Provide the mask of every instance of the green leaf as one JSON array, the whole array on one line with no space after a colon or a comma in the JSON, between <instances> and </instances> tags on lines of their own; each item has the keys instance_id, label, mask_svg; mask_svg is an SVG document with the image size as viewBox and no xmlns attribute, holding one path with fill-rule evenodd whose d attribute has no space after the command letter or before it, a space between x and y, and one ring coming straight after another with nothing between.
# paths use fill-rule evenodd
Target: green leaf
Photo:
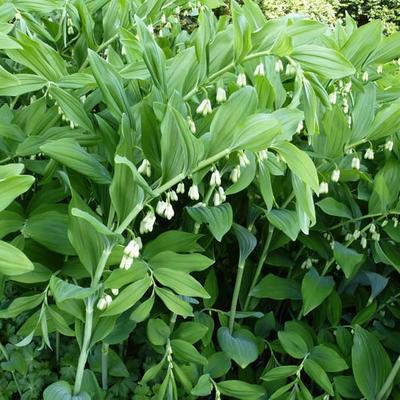
<instances>
[{"instance_id":1,"label":"green leaf","mask_svg":"<svg viewBox=\"0 0 400 400\"><path fill-rule=\"evenodd\" d=\"M193 316L192 308L189 303L181 299L168 289L160 288L156 287L155 289L156 293L160 298L168 309L173 312L184 317L185 318L189 316Z\"/></svg>"},{"instance_id":2,"label":"green leaf","mask_svg":"<svg viewBox=\"0 0 400 400\"><path fill-rule=\"evenodd\" d=\"M83 128L89 132L93 132L93 125L84 108L81 102L69 93L64 90L60 88L55 86L50 86L50 93L54 98L65 114L67 118L75 124L75 125Z\"/></svg>"},{"instance_id":3,"label":"green leaf","mask_svg":"<svg viewBox=\"0 0 400 400\"><path fill-rule=\"evenodd\" d=\"M191 133L187 122L179 112L168 104L164 118L161 124L161 156L162 178L162 182L166 182L180 174L187 175L191 169L199 163L204 151L202 142Z\"/></svg>"},{"instance_id":4,"label":"green leaf","mask_svg":"<svg viewBox=\"0 0 400 400\"><path fill-rule=\"evenodd\" d=\"M295 61L299 62L303 69L307 71L313 72L325 78L332 79L339 79L351 75L355 73L355 69L351 63L340 53L336 50L321 46L308 44L295 47L291 55L291 56Z\"/></svg>"},{"instance_id":5,"label":"green leaf","mask_svg":"<svg viewBox=\"0 0 400 400\"><path fill-rule=\"evenodd\" d=\"M145 276L144 278L129 285L124 289L114 298L112 302L107 308L101 315L103 317L115 315L120 314L130 308L139 301L149 288L152 284L151 280L149 276Z\"/></svg>"},{"instance_id":6,"label":"green leaf","mask_svg":"<svg viewBox=\"0 0 400 400\"><path fill-rule=\"evenodd\" d=\"M182 273L189 273L195 271L202 271L206 269L215 262L203 255L195 253L187 254L181 254L175 253L171 251L163 251L150 258L149 263L154 270L156 271L160 269L167 269Z\"/></svg>"},{"instance_id":7,"label":"green leaf","mask_svg":"<svg viewBox=\"0 0 400 400\"><path fill-rule=\"evenodd\" d=\"M279 380L284 379L297 373L299 367L295 365L288 365L286 366L276 367L266 372L261 378L263 380L268 382L271 381Z\"/></svg>"},{"instance_id":8,"label":"green leaf","mask_svg":"<svg viewBox=\"0 0 400 400\"><path fill-rule=\"evenodd\" d=\"M97 159L86 151L73 139L60 139L55 141L49 142L41 146L40 149L50 157L72 169L90 178L95 182L101 184L107 184L111 183L111 177L108 171Z\"/></svg>"},{"instance_id":9,"label":"green leaf","mask_svg":"<svg viewBox=\"0 0 400 400\"><path fill-rule=\"evenodd\" d=\"M393 134L397 131L396 126L396 121L398 121L400 117L400 101L385 106L378 111L374 119L367 132L366 137L371 140L377 140L388 136Z\"/></svg>"},{"instance_id":10,"label":"green leaf","mask_svg":"<svg viewBox=\"0 0 400 400\"><path fill-rule=\"evenodd\" d=\"M127 99L122 80L120 76L112 65L108 63L89 48L88 53L88 58L95 78L98 86L102 94L104 101L107 105L112 115L118 120L120 120L123 112L124 113L129 116L130 114L129 104Z\"/></svg>"},{"instance_id":11,"label":"green leaf","mask_svg":"<svg viewBox=\"0 0 400 400\"><path fill-rule=\"evenodd\" d=\"M191 344L183 340L177 339L173 339L170 343L174 356L183 361L196 363L202 365L207 365L207 359L199 353L195 347Z\"/></svg>"},{"instance_id":12,"label":"green leaf","mask_svg":"<svg viewBox=\"0 0 400 400\"><path fill-rule=\"evenodd\" d=\"M295 300L301 300L302 298L299 284L293 280L282 278L273 274L268 274L255 286L251 293L252 297L263 298L267 298L275 300L284 300L288 299Z\"/></svg>"},{"instance_id":13,"label":"green leaf","mask_svg":"<svg viewBox=\"0 0 400 400\"><path fill-rule=\"evenodd\" d=\"M171 333L168 326L163 320L159 319L150 319L147 324L147 336L149 340L153 345L158 346L164 346L167 341Z\"/></svg>"},{"instance_id":14,"label":"green leaf","mask_svg":"<svg viewBox=\"0 0 400 400\"><path fill-rule=\"evenodd\" d=\"M44 400L62 400L60 399L71 400L72 398L72 390L68 382L64 381L58 381L48 386L44 391L43 396Z\"/></svg>"},{"instance_id":15,"label":"green leaf","mask_svg":"<svg viewBox=\"0 0 400 400\"><path fill-rule=\"evenodd\" d=\"M212 120L210 128L211 138L208 147L208 155L211 156L223 150L236 148L236 141L237 137L231 135L244 120L247 117L255 112L257 105L257 94L254 88L247 86L233 93L226 102L218 108L213 119Z\"/></svg>"},{"instance_id":16,"label":"green leaf","mask_svg":"<svg viewBox=\"0 0 400 400\"><path fill-rule=\"evenodd\" d=\"M323 389L329 394L333 397L334 393L333 388L328 376L318 363L309 358L307 358L304 363L304 369L307 374L314 381Z\"/></svg>"},{"instance_id":17,"label":"green leaf","mask_svg":"<svg viewBox=\"0 0 400 400\"><path fill-rule=\"evenodd\" d=\"M335 242L334 251L334 258L337 263L342 269L347 279L351 279L357 273L359 268L365 259L364 255L359 253L353 249L347 247L338 242Z\"/></svg>"},{"instance_id":18,"label":"green leaf","mask_svg":"<svg viewBox=\"0 0 400 400\"><path fill-rule=\"evenodd\" d=\"M155 297L153 294L152 296L136 307L130 316L130 320L134 321L134 322L138 323L142 322L149 317L151 311L154 305Z\"/></svg>"},{"instance_id":19,"label":"green leaf","mask_svg":"<svg viewBox=\"0 0 400 400\"><path fill-rule=\"evenodd\" d=\"M209 329L208 327L200 323L196 322L192 322L188 321L189 322L183 322L179 325L177 329L175 329L173 337L179 339L183 340L189 343L193 344L197 342L202 339Z\"/></svg>"},{"instance_id":20,"label":"green leaf","mask_svg":"<svg viewBox=\"0 0 400 400\"><path fill-rule=\"evenodd\" d=\"M366 63L369 64L377 63L380 64L385 64L392 61L393 59L397 59L400 55L400 46L399 42L400 38L400 32L395 32L388 36L382 38L382 39L368 58Z\"/></svg>"},{"instance_id":21,"label":"green leaf","mask_svg":"<svg viewBox=\"0 0 400 400\"><path fill-rule=\"evenodd\" d=\"M297 237L300 231L299 223L298 221L296 212L291 210L281 209L274 209L266 213L267 218L269 222L277 228L285 233L290 239L294 241Z\"/></svg>"},{"instance_id":22,"label":"green leaf","mask_svg":"<svg viewBox=\"0 0 400 400\"><path fill-rule=\"evenodd\" d=\"M163 285L168 287L172 289L177 293L186 296L192 297L196 297L209 298L210 296L197 280L196 280L187 273L184 272L166 268L157 268L154 272L155 278Z\"/></svg>"},{"instance_id":23,"label":"green leaf","mask_svg":"<svg viewBox=\"0 0 400 400\"><path fill-rule=\"evenodd\" d=\"M318 193L319 189L319 183L317 173L315 166L313 162L306 152L301 150L291 143L287 142L282 142L281 144L272 146L286 162L293 173L299 177L303 182L307 184L312 188L315 193Z\"/></svg>"},{"instance_id":24,"label":"green leaf","mask_svg":"<svg viewBox=\"0 0 400 400\"><path fill-rule=\"evenodd\" d=\"M193 388L191 391L191 395L196 396L207 396L211 394L212 388L212 383L210 379L209 375L201 375L197 383Z\"/></svg>"},{"instance_id":25,"label":"green leaf","mask_svg":"<svg viewBox=\"0 0 400 400\"><path fill-rule=\"evenodd\" d=\"M341 53L357 68L361 67L369 55L375 50L377 43L379 43L381 38L382 25L381 21L372 21L354 30L349 38L341 49Z\"/></svg>"},{"instance_id":26,"label":"green leaf","mask_svg":"<svg viewBox=\"0 0 400 400\"><path fill-rule=\"evenodd\" d=\"M191 217L193 219L198 223L205 223L210 231L216 239L220 242L225 234L229 231L232 225L233 221L233 214L231 206L228 202L221 205L213 207L205 206L187 207L186 209Z\"/></svg>"},{"instance_id":27,"label":"green leaf","mask_svg":"<svg viewBox=\"0 0 400 400\"><path fill-rule=\"evenodd\" d=\"M303 298L303 314L306 315L321 304L329 295L333 289L335 284L332 277L328 277L320 276L315 268L311 268L306 274L303 279L301 289L302 294Z\"/></svg>"},{"instance_id":28,"label":"green leaf","mask_svg":"<svg viewBox=\"0 0 400 400\"><path fill-rule=\"evenodd\" d=\"M246 260L253 251L257 244L257 240L255 236L247 229L237 224L233 224L233 230L238 241L239 245L239 265L244 265Z\"/></svg>"},{"instance_id":29,"label":"green leaf","mask_svg":"<svg viewBox=\"0 0 400 400\"><path fill-rule=\"evenodd\" d=\"M0 241L0 273L9 276L14 276L23 274L34 270L34 265L26 256L22 251L10 244L4 241Z\"/></svg>"},{"instance_id":30,"label":"green leaf","mask_svg":"<svg viewBox=\"0 0 400 400\"><path fill-rule=\"evenodd\" d=\"M316 203L319 206L323 212L329 215L345 218L349 218L350 219L352 218L352 214L349 208L344 204L331 197L327 197Z\"/></svg>"},{"instance_id":31,"label":"green leaf","mask_svg":"<svg viewBox=\"0 0 400 400\"><path fill-rule=\"evenodd\" d=\"M53 295L57 302L61 302L70 299L82 299L86 298L90 296L95 292L95 288L84 288L77 285L66 282L60 279L53 275L50 280L50 289Z\"/></svg>"},{"instance_id":32,"label":"green leaf","mask_svg":"<svg viewBox=\"0 0 400 400\"><path fill-rule=\"evenodd\" d=\"M309 358L316 362L322 367L324 371L329 372L339 372L348 369L348 366L344 359L333 349L323 344L321 344L316 346L312 349L310 353Z\"/></svg>"},{"instance_id":33,"label":"green leaf","mask_svg":"<svg viewBox=\"0 0 400 400\"><path fill-rule=\"evenodd\" d=\"M257 359L258 355L258 347L254 336L248 331L244 329L240 329L235 331L231 334L228 327L220 327L217 334L219 344L224 353L231 359L235 361L242 369L246 367Z\"/></svg>"},{"instance_id":34,"label":"green leaf","mask_svg":"<svg viewBox=\"0 0 400 400\"><path fill-rule=\"evenodd\" d=\"M309 351L307 344L304 340L300 334L293 331L279 331L278 336L279 340L282 345L283 349L291 356L296 359L300 359L304 358Z\"/></svg>"},{"instance_id":35,"label":"green leaf","mask_svg":"<svg viewBox=\"0 0 400 400\"><path fill-rule=\"evenodd\" d=\"M36 307L43 302L44 295L41 293L33 295L24 297L20 297L13 300L11 304L5 309L0 310L0 318L15 318L23 312L30 310Z\"/></svg>"},{"instance_id":36,"label":"green leaf","mask_svg":"<svg viewBox=\"0 0 400 400\"><path fill-rule=\"evenodd\" d=\"M384 348L374 334L370 333L359 326L355 326L354 341L351 354L352 360L352 364L354 376L358 387L367 400L371 400L376 399L378 394L391 370L391 362Z\"/></svg>"},{"instance_id":37,"label":"green leaf","mask_svg":"<svg viewBox=\"0 0 400 400\"><path fill-rule=\"evenodd\" d=\"M239 399L258 400L263 396L264 396L266 391L264 387L257 385L237 380L227 380L217 384L218 390L224 395L235 398Z\"/></svg>"},{"instance_id":38,"label":"green leaf","mask_svg":"<svg viewBox=\"0 0 400 400\"><path fill-rule=\"evenodd\" d=\"M35 180L34 176L22 175L15 176L10 176L0 180L0 211L1 211L8 207L14 199L27 191L32 185Z\"/></svg>"}]
</instances>

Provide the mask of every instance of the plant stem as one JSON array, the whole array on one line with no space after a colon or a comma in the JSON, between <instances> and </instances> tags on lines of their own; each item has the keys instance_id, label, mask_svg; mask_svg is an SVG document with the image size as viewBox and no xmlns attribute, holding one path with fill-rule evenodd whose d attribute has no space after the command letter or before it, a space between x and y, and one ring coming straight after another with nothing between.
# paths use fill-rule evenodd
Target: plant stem
<instances>
[{"instance_id":1,"label":"plant stem","mask_svg":"<svg viewBox=\"0 0 400 400\"><path fill-rule=\"evenodd\" d=\"M377 400L382 400L385 396L393 383L394 380L400 369L400 356L399 356L394 364L392 369L377 396Z\"/></svg>"},{"instance_id":2,"label":"plant stem","mask_svg":"<svg viewBox=\"0 0 400 400\"><path fill-rule=\"evenodd\" d=\"M75 381L74 388L74 396L80 394L82 382L84 370L87 360L90 348L90 342L92 334L93 314L93 307L95 299L95 296L92 296L87 299L86 306L85 324L84 335L82 346L79 358L78 363Z\"/></svg>"},{"instance_id":3,"label":"plant stem","mask_svg":"<svg viewBox=\"0 0 400 400\"><path fill-rule=\"evenodd\" d=\"M238 265L238 269L236 279L233 295L231 305L229 323L229 329L231 334L233 333L233 329L235 320L237 305L239 297L241 286L244 270L244 262L243 262Z\"/></svg>"},{"instance_id":4,"label":"plant stem","mask_svg":"<svg viewBox=\"0 0 400 400\"><path fill-rule=\"evenodd\" d=\"M56 359L57 365L59 364L60 354L60 335L58 331L56 331L56 344L55 348L56 352ZM58 367L59 369L59 366Z\"/></svg>"},{"instance_id":5,"label":"plant stem","mask_svg":"<svg viewBox=\"0 0 400 400\"><path fill-rule=\"evenodd\" d=\"M256 285L257 283L266 259L268 254L269 248L273 234L274 230L273 226L269 225L268 233L264 246L263 250L258 263L257 268L255 273L249 290L247 296L243 310L246 311L249 305L250 301L251 297L252 299L251 293L253 289Z\"/></svg>"},{"instance_id":6,"label":"plant stem","mask_svg":"<svg viewBox=\"0 0 400 400\"><path fill-rule=\"evenodd\" d=\"M20 396L21 398L22 396L22 392L20 388L19 383L17 379L14 371L11 371L11 374L15 383L17 390ZM5 348L1 342L0 343L0 351L3 355L7 362L8 360L9 362L9 357L7 352Z\"/></svg>"},{"instance_id":7,"label":"plant stem","mask_svg":"<svg viewBox=\"0 0 400 400\"><path fill-rule=\"evenodd\" d=\"M102 389L107 391L108 387L108 358L109 344L104 342L102 344L102 351L101 368L102 374L101 372L102 378Z\"/></svg>"}]
</instances>

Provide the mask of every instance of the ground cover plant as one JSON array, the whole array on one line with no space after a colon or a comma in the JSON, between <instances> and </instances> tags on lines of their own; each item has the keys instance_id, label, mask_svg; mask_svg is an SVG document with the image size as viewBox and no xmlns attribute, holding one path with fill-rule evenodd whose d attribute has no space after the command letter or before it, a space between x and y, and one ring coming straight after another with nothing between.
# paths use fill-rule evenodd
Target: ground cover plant
<instances>
[{"instance_id":1,"label":"ground cover plant","mask_svg":"<svg viewBox=\"0 0 400 400\"><path fill-rule=\"evenodd\" d=\"M375 21L358 28L350 17L336 27L295 16L268 20L255 3L185 2L98 0L16 0L0 4L0 305L0 398L5 399L330 399L399 399L398 372L400 367L399 314L400 229L398 225L400 180L398 125L400 116L399 33L384 37L380 22Z\"/></svg>"}]
</instances>

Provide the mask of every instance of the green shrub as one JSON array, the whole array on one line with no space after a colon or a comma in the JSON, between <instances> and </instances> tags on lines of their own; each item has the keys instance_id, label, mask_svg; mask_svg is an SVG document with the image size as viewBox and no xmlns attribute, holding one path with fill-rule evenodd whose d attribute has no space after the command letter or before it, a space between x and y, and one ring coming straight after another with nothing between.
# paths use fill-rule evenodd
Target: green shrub
<instances>
[{"instance_id":1,"label":"green shrub","mask_svg":"<svg viewBox=\"0 0 400 400\"><path fill-rule=\"evenodd\" d=\"M241 6L233 2L230 15L215 16L210 7L221 7L219 1L207 1L199 8L183 3L105 1L14 0L0 5L1 48L0 89L0 355L0 396L7 399L192 399L196 398L257 399L397 398L399 361L399 256L400 229L399 90L400 35L382 36L380 23L373 22L358 28L349 17L346 26L335 27L300 17L266 20L258 6L247 0Z\"/></svg>"}]
</instances>

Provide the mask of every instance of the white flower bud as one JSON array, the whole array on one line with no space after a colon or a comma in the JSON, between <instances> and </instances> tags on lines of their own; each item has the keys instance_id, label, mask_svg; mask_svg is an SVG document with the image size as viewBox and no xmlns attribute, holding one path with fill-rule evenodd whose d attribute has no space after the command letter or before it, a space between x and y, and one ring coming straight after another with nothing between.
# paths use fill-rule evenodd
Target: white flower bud
<instances>
[{"instance_id":1,"label":"white flower bud","mask_svg":"<svg viewBox=\"0 0 400 400\"><path fill-rule=\"evenodd\" d=\"M290 63L288 63L286 67L285 73L288 77L289 76L296 74L296 70L295 66Z\"/></svg>"},{"instance_id":2,"label":"white flower bud","mask_svg":"<svg viewBox=\"0 0 400 400\"><path fill-rule=\"evenodd\" d=\"M367 82L369 80L369 76L368 71L364 71L362 77L362 81Z\"/></svg>"},{"instance_id":3,"label":"white flower bud","mask_svg":"<svg viewBox=\"0 0 400 400\"><path fill-rule=\"evenodd\" d=\"M240 165L236 165L232 170L230 174L230 180L234 183L236 183L240 177L241 172L240 169Z\"/></svg>"},{"instance_id":4,"label":"white flower bud","mask_svg":"<svg viewBox=\"0 0 400 400\"><path fill-rule=\"evenodd\" d=\"M383 66L382 65L378 65L377 68L377 72L378 74L382 74L383 72Z\"/></svg>"},{"instance_id":5,"label":"white flower bud","mask_svg":"<svg viewBox=\"0 0 400 400\"><path fill-rule=\"evenodd\" d=\"M191 200L195 200L195 201L199 200L200 196L198 188L198 186L194 184L191 184L193 185L189 188L188 195Z\"/></svg>"},{"instance_id":6,"label":"white flower bud","mask_svg":"<svg viewBox=\"0 0 400 400\"><path fill-rule=\"evenodd\" d=\"M296 133L299 133L297 134L301 133L302 129L303 131L304 125L304 124L302 120L300 121L299 122L296 129Z\"/></svg>"},{"instance_id":7,"label":"white flower bud","mask_svg":"<svg viewBox=\"0 0 400 400\"><path fill-rule=\"evenodd\" d=\"M115 288L111 289L111 293L115 296L117 296L119 294L119 290L120 289Z\"/></svg>"},{"instance_id":8,"label":"white flower bud","mask_svg":"<svg viewBox=\"0 0 400 400\"><path fill-rule=\"evenodd\" d=\"M219 186L218 190L220 198L222 202L226 201L226 195L224 190L222 186Z\"/></svg>"},{"instance_id":9,"label":"white flower bud","mask_svg":"<svg viewBox=\"0 0 400 400\"><path fill-rule=\"evenodd\" d=\"M385 145L385 149L390 152L393 150L394 143L393 140L390 139L386 141Z\"/></svg>"},{"instance_id":10,"label":"white flower bud","mask_svg":"<svg viewBox=\"0 0 400 400\"><path fill-rule=\"evenodd\" d=\"M359 170L360 168L360 159L357 157L353 157L351 164L351 167L354 169Z\"/></svg>"},{"instance_id":11,"label":"white flower bud","mask_svg":"<svg viewBox=\"0 0 400 400\"><path fill-rule=\"evenodd\" d=\"M74 129L75 127L75 125L73 121L69 121L71 122L69 124L71 129Z\"/></svg>"},{"instance_id":12,"label":"white flower bud","mask_svg":"<svg viewBox=\"0 0 400 400\"><path fill-rule=\"evenodd\" d=\"M108 307L112 302L112 297L109 295L107 293L104 297L107 304Z\"/></svg>"},{"instance_id":13,"label":"white flower bud","mask_svg":"<svg viewBox=\"0 0 400 400\"><path fill-rule=\"evenodd\" d=\"M268 159L268 151L266 150L261 150L261 151L257 153L258 159L261 161Z\"/></svg>"},{"instance_id":14,"label":"white flower bud","mask_svg":"<svg viewBox=\"0 0 400 400\"><path fill-rule=\"evenodd\" d=\"M355 240L357 240L359 238L361 234L360 230L356 229L353 233L353 235L352 235Z\"/></svg>"},{"instance_id":15,"label":"white flower bud","mask_svg":"<svg viewBox=\"0 0 400 400\"><path fill-rule=\"evenodd\" d=\"M165 201L161 200L159 200L156 207L156 213L161 216L163 216L166 209L166 207L167 203Z\"/></svg>"},{"instance_id":16,"label":"white flower bud","mask_svg":"<svg viewBox=\"0 0 400 400\"><path fill-rule=\"evenodd\" d=\"M349 81L349 82L345 84L344 88L344 92L349 93L351 91L352 85L352 81Z\"/></svg>"},{"instance_id":17,"label":"white flower bud","mask_svg":"<svg viewBox=\"0 0 400 400\"><path fill-rule=\"evenodd\" d=\"M237 77L237 82L236 82L239 87L243 87L246 86L247 82L246 75L243 73L239 73Z\"/></svg>"},{"instance_id":18,"label":"white flower bud","mask_svg":"<svg viewBox=\"0 0 400 400\"><path fill-rule=\"evenodd\" d=\"M351 127L352 122L352 118L349 114L348 119L348 126Z\"/></svg>"},{"instance_id":19,"label":"white flower bud","mask_svg":"<svg viewBox=\"0 0 400 400\"><path fill-rule=\"evenodd\" d=\"M146 215L143 219L140 224L140 229L139 227L140 234L143 234L154 231L153 230L153 229L156 219L156 217L153 211L148 211Z\"/></svg>"},{"instance_id":20,"label":"white flower bud","mask_svg":"<svg viewBox=\"0 0 400 400\"><path fill-rule=\"evenodd\" d=\"M371 237L372 237L372 240L377 241L381 240L380 239L380 234L378 232L374 232Z\"/></svg>"},{"instance_id":21,"label":"white flower bud","mask_svg":"<svg viewBox=\"0 0 400 400\"><path fill-rule=\"evenodd\" d=\"M361 242L361 246L364 250L367 246L367 240L365 236L364 235L361 239L360 244Z\"/></svg>"},{"instance_id":22,"label":"white flower bud","mask_svg":"<svg viewBox=\"0 0 400 400\"><path fill-rule=\"evenodd\" d=\"M348 233L347 233L345 237L345 241L347 241L352 240L353 236L352 234Z\"/></svg>"},{"instance_id":23,"label":"white flower bud","mask_svg":"<svg viewBox=\"0 0 400 400\"><path fill-rule=\"evenodd\" d=\"M70 25L67 29L68 36L69 35L73 35L74 33L74 28L71 26Z\"/></svg>"},{"instance_id":24,"label":"white flower bud","mask_svg":"<svg viewBox=\"0 0 400 400\"><path fill-rule=\"evenodd\" d=\"M336 168L335 171L334 169L331 175L331 181L334 182L338 182L340 178L340 169Z\"/></svg>"},{"instance_id":25,"label":"white flower bud","mask_svg":"<svg viewBox=\"0 0 400 400\"><path fill-rule=\"evenodd\" d=\"M381 226L384 227L388 224L388 220L386 219L382 222Z\"/></svg>"},{"instance_id":26,"label":"white flower bud","mask_svg":"<svg viewBox=\"0 0 400 400\"><path fill-rule=\"evenodd\" d=\"M166 219L171 220L173 218L174 214L174 210L171 204L169 203L167 203L167 206L164 214L165 218L168 218Z\"/></svg>"},{"instance_id":27,"label":"white flower bud","mask_svg":"<svg viewBox=\"0 0 400 400\"><path fill-rule=\"evenodd\" d=\"M336 104L337 100L337 93L338 92L334 91L330 93L329 96L329 100L331 104Z\"/></svg>"},{"instance_id":28,"label":"white flower bud","mask_svg":"<svg viewBox=\"0 0 400 400\"><path fill-rule=\"evenodd\" d=\"M394 227L397 228L398 224L398 218L397 217L393 217L392 219L394 224Z\"/></svg>"},{"instance_id":29,"label":"white flower bud","mask_svg":"<svg viewBox=\"0 0 400 400\"><path fill-rule=\"evenodd\" d=\"M216 95L216 99L217 103L222 103L226 101L227 99L227 97L225 89L221 87L218 87L217 90Z\"/></svg>"},{"instance_id":30,"label":"white flower bud","mask_svg":"<svg viewBox=\"0 0 400 400\"><path fill-rule=\"evenodd\" d=\"M321 182L319 188L319 194L327 194L329 190L329 187L327 182Z\"/></svg>"},{"instance_id":31,"label":"white flower bud","mask_svg":"<svg viewBox=\"0 0 400 400\"><path fill-rule=\"evenodd\" d=\"M176 193L181 194L185 193L185 186L183 182L179 182L181 183L178 183L176 190Z\"/></svg>"},{"instance_id":32,"label":"white flower bud","mask_svg":"<svg viewBox=\"0 0 400 400\"><path fill-rule=\"evenodd\" d=\"M238 153L239 163L241 167L245 167L250 164L250 162L246 154L242 151Z\"/></svg>"},{"instance_id":33,"label":"white flower bud","mask_svg":"<svg viewBox=\"0 0 400 400\"><path fill-rule=\"evenodd\" d=\"M254 76L265 76L265 70L264 63L260 62L256 67L254 72Z\"/></svg>"},{"instance_id":34,"label":"white flower bud","mask_svg":"<svg viewBox=\"0 0 400 400\"><path fill-rule=\"evenodd\" d=\"M220 196L218 192L216 192L213 197L213 202L214 206L219 206L222 202Z\"/></svg>"},{"instance_id":35,"label":"white flower bud","mask_svg":"<svg viewBox=\"0 0 400 400\"><path fill-rule=\"evenodd\" d=\"M150 162L146 159L144 159L138 169L138 172L143 175L146 176L150 177L151 175L151 166Z\"/></svg>"},{"instance_id":36,"label":"white flower bud","mask_svg":"<svg viewBox=\"0 0 400 400\"><path fill-rule=\"evenodd\" d=\"M126 56L127 55L127 51L125 46L121 46L121 54L122 56Z\"/></svg>"},{"instance_id":37,"label":"white flower bud","mask_svg":"<svg viewBox=\"0 0 400 400\"><path fill-rule=\"evenodd\" d=\"M106 309L108 305L106 299L103 297L99 299L97 303L97 309L101 311L104 311Z\"/></svg>"},{"instance_id":38,"label":"white flower bud","mask_svg":"<svg viewBox=\"0 0 400 400\"><path fill-rule=\"evenodd\" d=\"M173 190L172 190L167 193L168 198L172 201L178 201L178 197L176 192Z\"/></svg>"},{"instance_id":39,"label":"white flower bud","mask_svg":"<svg viewBox=\"0 0 400 400\"><path fill-rule=\"evenodd\" d=\"M125 248L124 250L124 254L129 257L132 258L138 258L140 254L140 248L141 240L139 243L139 240L135 238L136 239L132 239Z\"/></svg>"},{"instance_id":40,"label":"white flower bud","mask_svg":"<svg viewBox=\"0 0 400 400\"><path fill-rule=\"evenodd\" d=\"M193 120L191 119L193 118L188 117L187 119L189 128L192 133L195 134L196 132L196 126Z\"/></svg>"},{"instance_id":41,"label":"white flower bud","mask_svg":"<svg viewBox=\"0 0 400 400\"><path fill-rule=\"evenodd\" d=\"M167 22L167 19L165 14L162 14L161 19L161 23L164 24Z\"/></svg>"},{"instance_id":42,"label":"white flower bud","mask_svg":"<svg viewBox=\"0 0 400 400\"><path fill-rule=\"evenodd\" d=\"M279 73L283 72L284 69L282 61L279 58L275 63L275 72Z\"/></svg>"},{"instance_id":43,"label":"white flower bud","mask_svg":"<svg viewBox=\"0 0 400 400\"><path fill-rule=\"evenodd\" d=\"M370 233L374 233L376 232L376 228L375 224L371 223L369 227L369 231Z\"/></svg>"},{"instance_id":44,"label":"white flower bud","mask_svg":"<svg viewBox=\"0 0 400 400\"><path fill-rule=\"evenodd\" d=\"M150 33L154 33L154 28L152 24L149 24L147 27L147 28Z\"/></svg>"},{"instance_id":45,"label":"white flower bud","mask_svg":"<svg viewBox=\"0 0 400 400\"><path fill-rule=\"evenodd\" d=\"M216 169L212 172L210 180L210 185L213 186L220 186L221 184L221 176L218 170Z\"/></svg>"},{"instance_id":46,"label":"white flower bud","mask_svg":"<svg viewBox=\"0 0 400 400\"><path fill-rule=\"evenodd\" d=\"M374 158L374 152L372 148L368 148L365 152L364 157L366 159L373 160Z\"/></svg>"},{"instance_id":47,"label":"white flower bud","mask_svg":"<svg viewBox=\"0 0 400 400\"><path fill-rule=\"evenodd\" d=\"M207 98L203 100L197 108L196 111L196 113L201 114L204 116L205 116L212 113L212 109L210 100Z\"/></svg>"}]
</instances>

